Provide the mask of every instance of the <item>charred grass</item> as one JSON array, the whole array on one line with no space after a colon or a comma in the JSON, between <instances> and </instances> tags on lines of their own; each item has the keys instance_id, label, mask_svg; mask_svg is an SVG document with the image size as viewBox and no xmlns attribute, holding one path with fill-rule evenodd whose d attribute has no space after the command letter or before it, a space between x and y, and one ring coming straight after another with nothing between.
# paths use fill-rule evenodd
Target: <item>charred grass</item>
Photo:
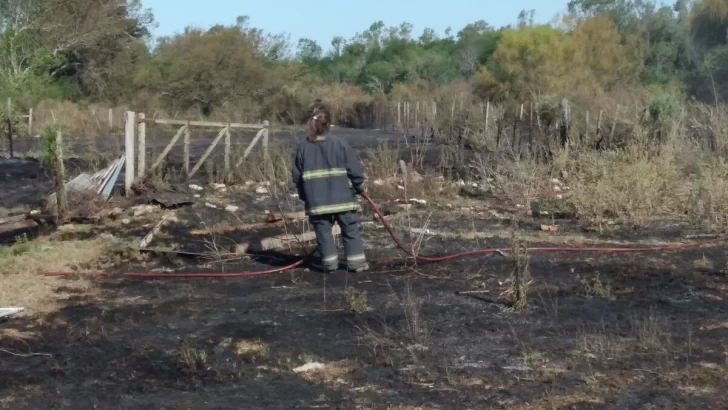
<instances>
[{"instance_id":1,"label":"charred grass","mask_svg":"<svg viewBox=\"0 0 728 410\"><path fill-rule=\"evenodd\" d=\"M160 218L160 211L134 218L129 215L31 240L20 238L0 251L0 299L4 304L31 306L29 314L1 324L0 406L12 408L62 407L207 408L480 408L525 409L584 408L725 408L724 381L728 375L726 254L723 246L680 252L619 255L604 253L534 253L527 247L569 244L603 246L685 242L695 232L720 233L725 226L725 162L708 154L687 155L677 145L648 149L636 145L612 152L559 151L549 164L527 155L508 161L483 156L474 162L463 182L447 179L437 167L413 166L420 178L403 177L400 171L401 146L380 145L364 155L371 196L396 208L387 218L414 253L435 254L484 247L506 248L502 254L475 256L438 264L417 263L398 252L365 205L363 220L371 273L322 275L306 270L242 279L130 279L117 274L123 270L221 270L223 260L189 261L138 256L132 246ZM204 191L200 203L236 197L240 212L216 223L246 222L271 203L289 211L299 206L288 183L290 151L278 146L265 157L245 162L230 175L222 175L216 164L210 167L208 181L251 186L239 196L229 185L227 194ZM196 207L160 233L159 241L180 241L189 225L217 222ZM224 271L258 270L267 266L253 258L224 260ZM40 277L37 271L48 270L105 271L109 276ZM173 185L170 176L158 175L155 186ZM223 239L209 238L213 250ZM250 192L265 185L267 194ZM270 197L264 205L255 195Z\"/></svg>"}]
</instances>

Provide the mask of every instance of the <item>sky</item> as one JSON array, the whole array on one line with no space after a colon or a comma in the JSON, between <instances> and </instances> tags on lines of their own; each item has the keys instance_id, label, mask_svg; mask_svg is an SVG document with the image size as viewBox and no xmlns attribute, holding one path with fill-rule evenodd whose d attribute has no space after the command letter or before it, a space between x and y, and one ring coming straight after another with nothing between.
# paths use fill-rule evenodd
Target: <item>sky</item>
<instances>
[{"instance_id":1,"label":"sky","mask_svg":"<svg viewBox=\"0 0 728 410\"><path fill-rule=\"evenodd\" d=\"M413 36L418 36L424 28L432 28L439 34L443 34L446 28L451 27L454 35L467 24L481 19L496 27L516 23L518 14L522 10L535 10L535 23L547 23L558 13L565 11L568 0L346 0L311 0L307 1L277 0L142 0L143 7L152 9L158 26L153 31L155 37L169 35L183 31L186 26L206 28L216 24L234 25L237 16L246 15L250 17L250 25L262 29L267 33L289 32L293 45L301 38L312 38L327 51L333 36L339 36L348 39L365 30L375 21L382 20L387 27L405 22L413 24Z\"/></svg>"}]
</instances>

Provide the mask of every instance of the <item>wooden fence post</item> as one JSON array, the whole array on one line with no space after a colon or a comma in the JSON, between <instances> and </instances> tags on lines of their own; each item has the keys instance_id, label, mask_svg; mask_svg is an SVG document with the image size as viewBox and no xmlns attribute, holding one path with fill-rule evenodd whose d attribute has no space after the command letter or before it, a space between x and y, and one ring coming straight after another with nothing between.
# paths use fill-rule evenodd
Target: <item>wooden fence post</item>
<instances>
[{"instance_id":1,"label":"wooden fence post","mask_svg":"<svg viewBox=\"0 0 728 410\"><path fill-rule=\"evenodd\" d=\"M56 201L58 216L58 223L61 224L67 219L68 206L65 188L65 173L63 161L62 134L60 130L56 132L53 150L54 181L56 196Z\"/></svg>"},{"instance_id":2,"label":"wooden fence post","mask_svg":"<svg viewBox=\"0 0 728 410\"><path fill-rule=\"evenodd\" d=\"M226 130L224 146L224 172L225 178L226 182L230 177L230 161L231 145L231 141L230 124L228 123Z\"/></svg>"},{"instance_id":3,"label":"wooden fence post","mask_svg":"<svg viewBox=\"0 0 728 410\"><path fill-rule=\"evenodd\" d=\"M484 127L486 135L487 137L487 132L489 123L490 111L490 102L488 101L486 101L485 116L485 120Z\"/></svg>"},{"instance_id":4,"label":"wooden fence post","mask_svg":"<svg viewBox=\"0 0 728 410\"><path fill-rule=\"evenodd\" d=\"M568 143L568 139L570 116L570 111L569 102L565 97L561 102L561 144L562 148L566 148Z\"/></svg>"},{"instance_id":5,"label":"wooden fence post","mask_svg":"<svg viewBox=\"0 0 728 410\"><path fill-rule=\"evenodd\" d=\"M599 113L597 125L596 130L596 134L597 136L601 136L601 129L603 114L603 110L600 110Z\"/></svg>"},{"instance_id":6,"label":"wooden fence post","mask_svg":"<svg viewBox=\"0 0 728 410\"><path fill-rule=\"evenodd\" d=\"M131 190L135 177L134 157L135 153L134 147L135 141L136 119L136 113L132 111L126 111L125 134L125 196L129 197L131 194Z\"/></svg>"},{"instance_id":7,"label":"wooden fence post","mask_svg":"<svg viewBox=\"0 0 728 410\"><path fill-rule=\"evenodd\" d=\"M614 137L616 126L618 115L619 117L620 106L621 105L617 104L612 124L612 127L610 133L610 143L611 143Z\"/></svg>"},{"instance_id":8,"label":"wooden fence post","mask_svg":"<svg viewBox=\"0 0 728 410\"><path fill-rule=\"evenodd\" d=\"M28 136L32 137L33 119L33 109L32 106L29 110L28 119Z\"/></svg>"},{"instance_id":9,"label":"wooden fence post","mask_svg":"<svg viewBox=\"0 0 728 410\"><path fill-rule=\"evenodd\" d=\"M265 120L263 122L264 130L265 130L263 134L263 143L264 157L267 161L268 157L268 153L269 133L269 121Z\"/></svg>"},{"instance_id":10,"label":"wooden fence post","mask_svg":"<svg viewBox=\"0 0 728 410\"><path fill-rule=\"evenodd\" d=\"M184 131L183 148L183 162L184 170L186 178L189 178L190 174L190 123L188 120Z\"/></svg>"},{"instance_id":11,"label":"wooden fence post","mask_svg":"<svg viewBox=\"0 0 728 410\"><path fill-rule=\"evenodd\" d=\"M145 113L138 113L138 124L137 128L138 134L138 145L137 172L137 176L143 177L145 175L146 157L146 130Z\"/></svg>"},{"instance_id":12,"label":"wooden fence post","mask_svg":"<svg viewBox=\"0 0 728 410\"><path fill-rule=\"evenodd\" d=\"M14 156L13 138L12 133L13 135L12 122L12 105L11 98L7 98L7 126L9 145L10 157L13 158Z\"/></svg>"}]
</instances>

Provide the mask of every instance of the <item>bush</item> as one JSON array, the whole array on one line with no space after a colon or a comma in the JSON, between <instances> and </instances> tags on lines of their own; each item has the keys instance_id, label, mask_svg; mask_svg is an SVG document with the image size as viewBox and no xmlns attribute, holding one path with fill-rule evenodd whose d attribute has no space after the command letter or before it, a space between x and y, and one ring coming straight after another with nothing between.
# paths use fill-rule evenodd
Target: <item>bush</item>
<instances>
[{"instance_id":1,"label":"bush","mask_svg":"<svg viewBox=\"0 0 728 410\"><path fill-rule=\"evenodd\" d=\"M667 125L678 119L684 107L685 96L673 86L665 85L652 85L647 87L649 102L649 112L652 120L661 125Z\"/></svg>"}]
</instances>

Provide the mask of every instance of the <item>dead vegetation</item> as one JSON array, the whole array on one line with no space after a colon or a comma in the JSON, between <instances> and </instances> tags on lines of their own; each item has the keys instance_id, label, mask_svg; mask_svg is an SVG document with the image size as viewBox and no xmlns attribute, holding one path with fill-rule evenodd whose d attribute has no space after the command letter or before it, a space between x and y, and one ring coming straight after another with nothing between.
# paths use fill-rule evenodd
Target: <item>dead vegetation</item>
<instances>
[{"instance_id":1,"label":"dead vegetation","mask_svg":"<svg viewBox=\"0 0 728 410\"><path fill-rule=\"evenodd\" d=\"M645 141L599 152L577 147L554 150L549 160L532 153L503 149L486 152L494 143L493 134L470 131L484 151L474 152L460 164L434 144L383 142L361 151L371 196L382 203L388 221L414 254L427 255L494 246L505 252L438 264L422 264L401 255L362 201L363 227L372 274L320 276L304 269L257 278L135 281L115 275L120 271L249 271L284 265L292 253L304 254L312 245L291 240L264 257L230 249L257 236L296 235L309 229L305 220L284 217L302 208L290 181L290 145L272 144L267 156L257 150L228 176L216 161L209 161L198 181L181 182L173 163L160 167L139 187L140 198L175 189L192 203L175 211L162 211L159 204L113 204L121 208L88 225L68 225L49 236L23 237L0 249L0 301L28 307L33 321L11 331L24 341L5 343L10 351L61 354L60 345L38 342L39 333L93 342L133 354L108 362L111 373L153 381L169 389L208 389L224 396L217 383L223 380L236 390L260 383L294 393L322 388L327 399L301 398L307 403L355 403L364 408L436 408L466 401L473 408L552 408L556 406L630 402L635 379L654 391L669 389L667 379L686 393L665 399L677 405L712 397L719 401L715 386L727 372L719 313L727 290L724 254L712 247L685 255L545 254L527 251L530 246L664 244L687 240L682 230L709 232L724 230L726 162L707 152L686 148L687 134L679 134L670 142L647 148ZM152 239L155 249L170 252L141 256L136 245L169 212L176 214ZM38 362L31 366L84 379L72 363ZM46 391L47 384L39 392L26 394L14 387L5 402L16 405ZM70 320L53 317L68 306L91 306L102 313L88 314L68 308ZM38 276L44 270L76 271L78 275L59 277ZM177 251L198 251L206 256L188 261L173 254ZM652 228L656 224L681 229L672 237ZM99 367L90 366L94 378L116 380ZM78 200L96 213L106 206ZM83 356L86 352L72 345L66 354ZM11 366L27 366L13 355ZM234 163L243 153L236 149L232 156ZM103 277L89 274L101 270L110 275Z\"/></svg>"}]
</instances>

